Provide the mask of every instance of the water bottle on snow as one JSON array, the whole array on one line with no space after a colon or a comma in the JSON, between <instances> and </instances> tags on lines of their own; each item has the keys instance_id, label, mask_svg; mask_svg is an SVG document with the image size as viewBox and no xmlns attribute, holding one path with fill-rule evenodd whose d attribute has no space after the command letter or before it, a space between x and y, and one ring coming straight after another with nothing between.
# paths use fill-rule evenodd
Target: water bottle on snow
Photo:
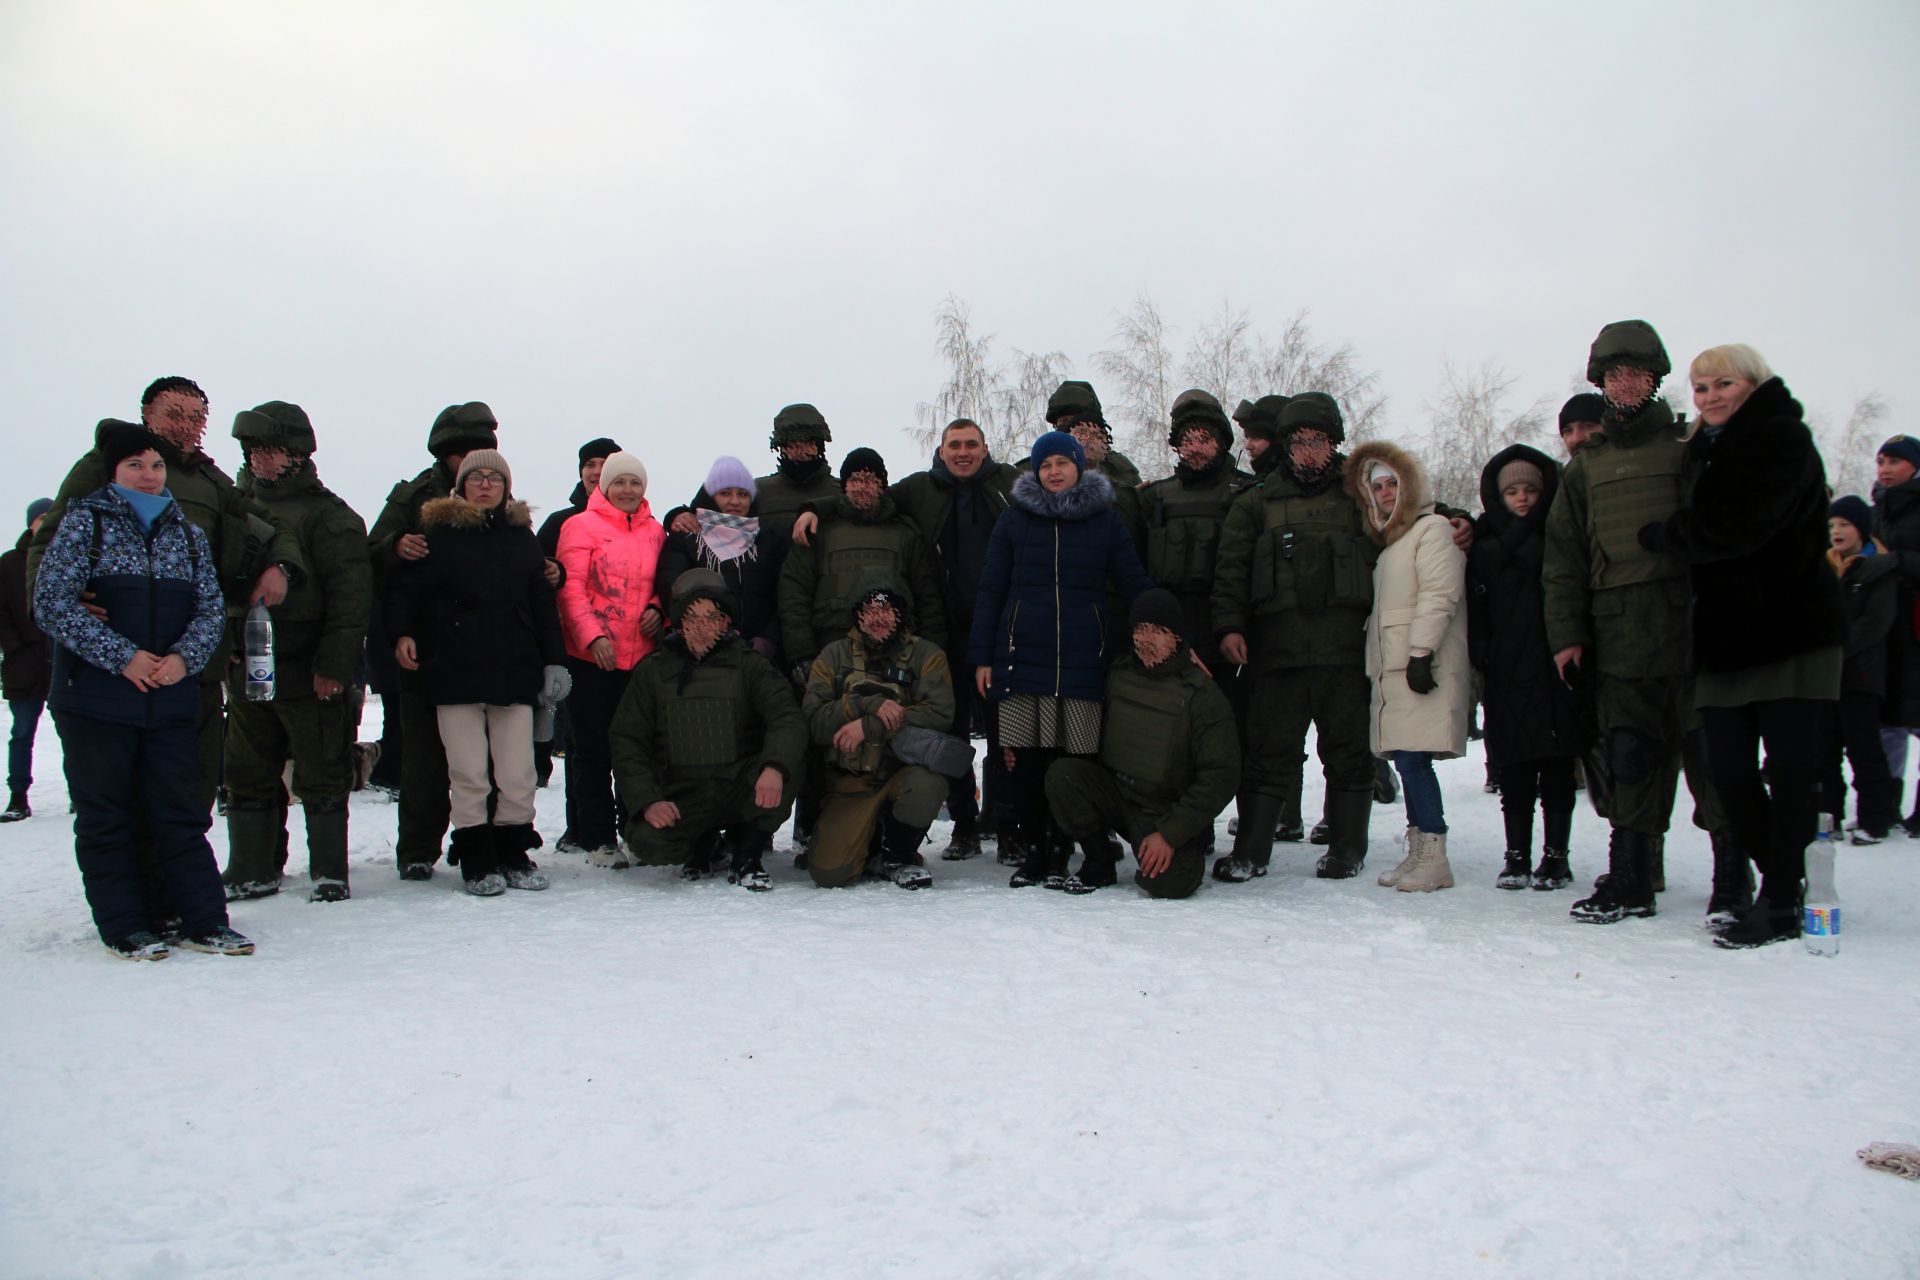
<instances>
[{"instance_id":1,"label":"water bottle on snow","mask_svg":"<svg viewBox=\"0 0 1920 1280\"><path fill-rule=\"evenodd\" d=\"M1836 824L1833 816L1823 815L1814 841L1806 851L1806 887L1803 911L1803 937L1809 953L1832 957L1840 952L1841 910L1834 881L1835 854L1836 848L1833 835Z\"/></svg>"},{"instance_id":2,"label":"water bottle on snow","mask_svg":"<svg viewBox=\"0 0 1920 1280\"><path fill-rule=\"evenodd\" d=\"M247 616L244 636L245 646L246 696L249 701L269 701L274 699L276 687L272 620L267 606L262 601L254 601Z\"/></svg>"}]
</instances>

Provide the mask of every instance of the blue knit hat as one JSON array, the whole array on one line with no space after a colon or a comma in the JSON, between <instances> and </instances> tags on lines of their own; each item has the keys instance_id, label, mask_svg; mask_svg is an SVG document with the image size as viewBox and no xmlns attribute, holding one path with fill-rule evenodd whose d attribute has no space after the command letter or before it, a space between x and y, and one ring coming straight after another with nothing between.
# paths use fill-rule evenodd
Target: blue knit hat
<instances>
[{"instance_id":1,"label":"blue knit hat","mask_svg":"<svg viewBox=\"0 0 1920 1280\"><path fill-rule=\"evenodd\" d=\"M757 496L757 488L750 470L740 459L732 456L721 456L713 464L706 478L704 488L711 497L726 488L740 488L748 492L750 496Z\"/></svg>"},{"instance_id":2,"label":"blue knit hat","mask_svg":"<svg viewBox=\"0 0 1920 1280\"><path fill-rule=\"evenodd\" d=\"M1053 456L1066 456L1081 474L1085 474L1086 464L1084 450L1077 439L1068 432L1050 431L1041 435L1033 444L1030 455L1031 465L1036 473L1044 459Z\"/></svg>"},{"instance_id":3,"label":"blue knit hat","mask_svg":"<svg viewBox=\"0 0 1920 1280\"><path fill-rule=\"evenodd\" d=\"M1906 461L1920 470L1920 439L1904 434L1898 434L1891 437L1879 447L1876 454L1895 457Z\"/></svg>"},{"instance_id":4,"label":"blue knit hat","mask_svg":"<svg viewBox=\"0 0 1920 1280\"><path fill-rule=\"evenodd\" d=\"M52 499L43 497L33 500L26 509L26 524L30 527L34 521L50 510L53 504Z\"/></svg>"},{"instance_id":5,"label":"blue knit hat","mask_svg":"<svg viewBox=\"0 0 1920 1280\"><path fill-rule=\"evenodd\" d=\"M1830 518L1840 518L1853 525L1858 531L1863 542L1871 536L1872 526L1872 511L1867 501L1856 495L1845 495L1831 502L1828 513Z\"/></svg>"}]
</instances>

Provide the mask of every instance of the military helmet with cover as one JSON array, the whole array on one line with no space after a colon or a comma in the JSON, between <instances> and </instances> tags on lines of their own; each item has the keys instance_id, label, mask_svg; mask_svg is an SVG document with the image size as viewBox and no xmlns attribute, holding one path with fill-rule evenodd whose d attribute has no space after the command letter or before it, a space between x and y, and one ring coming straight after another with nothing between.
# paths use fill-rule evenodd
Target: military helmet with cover
<instances>
[{"instance_id":1,"label":"military helmet with cover","mask_svg":"<svg viewBox=\"0 0 1920 1280\"><path fill-rule=\"evenodd\" d=\"M484 402L474 401L458 405L449 405L436 416L429 435L428 450L437 459L443 459L453 453L463 453L482 448L498 449L497 421L491 409Z\"/></svg>"},{"instance_id":2,"label":"military helmet with cover","mask_svg":"<svg viewBox=\"0 0 1920 1280\"><path fill-rule=\"evenodd\" d=\"M1168 437L1169 446L1178 449L1183 433L1190 427L1203 427L1214 437L1223 453L1231 450L1233 446L1231 424L1221 404L1214 396L1202 389L1194 388L1181 393L1175 398L1170 411L1171 426Z\"/></svg>"},{"instance_id":3,"label":"military helmet with cover","mask_svg":"<svg viewBox=\"0 0 1920 1280\"><path fill-rule=\"evenodd\" d=\"M808 441L824 444L833 440L826 418L811 404L802 402L784 406L775 416L768 446L776 450L786 445Z\"/></svg>"},{"instance_id":4,"label":"military helmet with cover","mask_svg":"<svg viewBox=\"0 0 1920 1280\"><path fill-rule=\"evenodd\" d=\"M243 452L250 447L280 447L295 455L310 455L317 451L317 439L309 418L300 406L275 399L236 414L231 435L242 444Z\"/></svg>"},{"instance_id":5,"label":"military helmet with cover","mask_svg":"<svg viewBox=\"0 0 1920 1280\"><path fill-rule=\"evenodd\" d=\"M1652 326L1643 320L1634 319L1610 323L1604 327L1591 345L1586 377L1594 386L1603 386L1606 372L1622 365L1648 370L1659 382L1671 373L1671 362L1659 336Z\"/></svg>"},{"instance_id":6,"label":"military helmet with cover","mask_svg":"<svg viewBox=\"0 0 1920 1280\"><path fill-rule=\"evenodd\" d=\"M1320 430L1333 444L1345 441L1344 423L1339 405L1333 397L1323 392L1310 391L1300 393L1290 398L1279 414L1280 435L1286 436L1302 429Z\"/></svg>"}]
</instances>

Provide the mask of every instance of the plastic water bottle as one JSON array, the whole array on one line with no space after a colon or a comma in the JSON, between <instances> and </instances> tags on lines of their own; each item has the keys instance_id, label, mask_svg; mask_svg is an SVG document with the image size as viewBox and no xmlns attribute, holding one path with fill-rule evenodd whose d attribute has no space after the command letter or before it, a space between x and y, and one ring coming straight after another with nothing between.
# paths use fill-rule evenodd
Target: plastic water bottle
<instances>
[{"instance_id":1,"label":"plastic water bottle","mask_svg":"<svg viewBox=\"0 0 1920 1280\"><path fill-rule=\"evenodd\" d=\"M1806 888L1803 911L1803 937L1809 953L1835 957L1840 949L1841 911L1834 882L1835 848L1833 836L1835 821L1832 816L1822 815L1818 834L1806 852Z\"/></svg>"},{"instance_id":2,"label":"plastic water bottle","mask_svg":"<svg viewBox=\"0 0 1920 1280\"><path fill-rule=\"evenodd\" d=\"M254 601L247 616L244 635L245 645L246 698L250 701L269 701L275 698L276 684L272 620L268 609L262 601Z\"/></svg>"}]
</instances>

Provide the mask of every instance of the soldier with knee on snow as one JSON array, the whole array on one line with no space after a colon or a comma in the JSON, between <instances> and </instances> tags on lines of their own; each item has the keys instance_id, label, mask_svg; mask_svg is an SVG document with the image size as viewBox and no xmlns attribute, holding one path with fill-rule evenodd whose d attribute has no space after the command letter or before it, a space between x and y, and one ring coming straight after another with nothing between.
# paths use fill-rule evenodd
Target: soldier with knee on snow
<instances>
[{"instance_id":1,"label":"soldier with knee on snow","mask_svg":"<svg viewBox=\"0 0 1920 1280\"><path fill-rule=\"evenodd\" d=\"M293 792L301 801L306 829L311 901L330 902L348 898L348 794L352 788L352 711L346 694L371 614L372 578L364 521L320 481L313 460L318 441L307 414L297 405L273 400L237 415L232 430L247 458L237 483L295 537L308 572L271 611L276 684L271 701L249 701L243 667L229 673L225 761L229 862L223 879L229 899L257 898L278 892L283 871L288 806L281 773L291 759Z\"/></svg>"},{"instance_id":2,"label":"soldier with knee on snow","mask_svg":"<svg viewBox=\"0 0 1920 1280\"><path fill-rule=\"evenodd\" d=\"M806 750L805 727L787 681L740 637L732 622L740 608L717 572L697 567L681 574L672 585L668 605L672 626L659 646L637 664L608 730L614 776L629 821L626 834L630 856L642 866L680 865L684 879L698 879L725 864L731 882L756 891L773 887L763 864L774 834L787 817Z\"/></svg>"},{"instance_id":3,"label":"soldier with knee on snow","mask_svg":"<svg viewBox=\"0 0 1920 1280\"><path fill-rule=\"evenodd\" d=\"M1203 881L1216 818L1234 797L1240 784L1241 758L1231 705L1215 683L1192 660L1183 632L1187 612L1178 597L1162 587L1141 592L1130 607L1131 652L1117 658L1109 673L1100 751L1096 759L1068 757L1054 761L1046 774L1046 795L1057 827L1085 849L1083 864L1061 887L1077 895L1116 883L1116 870L1103 835L1109 828L1121 832L1140 861L1135 883L1153 898L1190 897Z\"/></svg>"},{"instance_id":4,"label":"soldier with knee on snow","mask_svg":"<svg viewBox=\"0 0 1920 1280\"><path fill-rule=\"evenodd\" d=\"M896 749L898 735L914 729L945 732L953 721L954 698L944 647L913 631L913 600L895 571L878 567L862 576L850 608L853 624L845 636L824 647L809 672L802 708L813 742L825 757L826 790L809 866L815 884L830 888L856 882L865 868L874 831L880 831L880 872L902 888L917 889L932 884L919 849L949 790L947 779L924 765L906 763Z\"/></svg>"}]
</instances>

